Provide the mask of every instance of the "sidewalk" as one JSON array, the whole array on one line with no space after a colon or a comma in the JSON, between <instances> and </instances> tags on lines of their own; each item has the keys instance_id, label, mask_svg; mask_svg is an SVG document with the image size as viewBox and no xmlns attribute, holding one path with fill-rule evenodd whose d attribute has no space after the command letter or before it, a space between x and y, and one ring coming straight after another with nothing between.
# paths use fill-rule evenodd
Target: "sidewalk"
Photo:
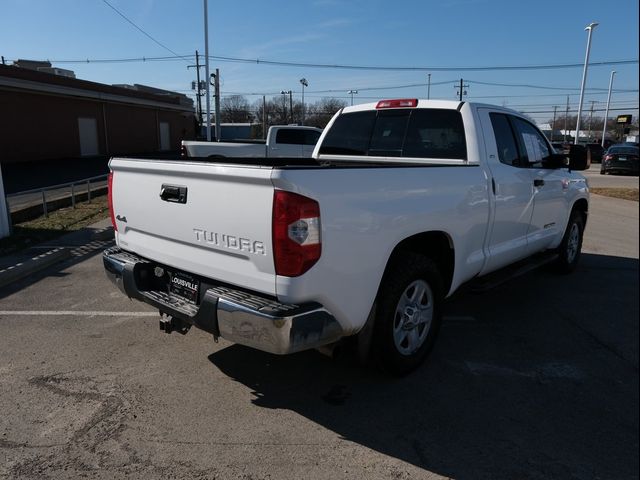
<instances>
[{"instance_id":1,"label":"sidewalk","mask_svg":"<svg viewBox=\"0 0 640 480\"><path fill-rule=\"evenodd\" d=\"M13 283L27 277L56 263L74 257L81 257L106 248L113 242L114 235L110 220L106 218L92 225L49 241L39 244L17 253L0 257L0 287Z\"/></svg>"}]
</instances>

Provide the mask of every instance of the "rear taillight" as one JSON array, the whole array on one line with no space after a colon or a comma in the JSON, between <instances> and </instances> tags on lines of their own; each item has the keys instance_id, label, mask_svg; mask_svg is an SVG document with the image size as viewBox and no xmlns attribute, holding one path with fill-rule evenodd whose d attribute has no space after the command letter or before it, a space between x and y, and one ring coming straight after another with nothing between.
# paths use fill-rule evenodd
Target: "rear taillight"
<instances>
[{"instance_id":1,"label":"rear taillight","mask_svg":"<svg viewBox=\"0 0 640 480\"><path fill-rule=\"evenodd\" d=\"M113 183L114 173L110 172L108 175L108 205L110 216L114 231L118 231L117 225L115 219L113 204Z\"/></svg>"},{"instance_id":2,"label":"rear taillight","mask_svg":"<svg viewBox=\"0 0 640 480\"><path fill-rule=\"evenodd\" d=\"M416 107L418 103L418 99L394 99L390 100L383 100L378 102L375 109L397 108Z\"/></svg>"},{"instance_id":3,"label":"rear taillight","mask_svg":"<svg viewBox=\"0 0 640 480\"><path fill-rule=\"evenodd\" d=\"M605 161L609 161L613 159L614 158L613 155L606 155L604 159Z\"/></svg>"},{"instance_id":4,"label":"rear taillight","mask_svg":"<svg viewBox=\"0 0 640 480\"><path fill-rule=\"evenodd\" d=\"M317 262L321 255L321 242L320 233L321 229L319 204L315 200L290 192L276 190L274 194L273 215L273 245L275 269L277 275L292 277L304 274Z\"/></svg>"}]
</instances>

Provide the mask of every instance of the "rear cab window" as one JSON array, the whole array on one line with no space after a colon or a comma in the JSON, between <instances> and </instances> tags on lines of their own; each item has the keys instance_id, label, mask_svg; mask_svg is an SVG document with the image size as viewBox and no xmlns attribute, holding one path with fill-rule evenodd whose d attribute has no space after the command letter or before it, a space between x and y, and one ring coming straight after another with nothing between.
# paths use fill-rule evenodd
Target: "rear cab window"
<instances>
[{"instance_id":1,"label":"rear cab window","mask_svg":"<svg viewBox=\"0 0 640 480\"><path fill-rule=\"evenodd\" d=\"M444 109L417 109L393 109L346 113L338 117L327 134L320 148L320 154L423 158L467 160L466 141L462 117L459 111Z\"/></svg>"}]
</instances>

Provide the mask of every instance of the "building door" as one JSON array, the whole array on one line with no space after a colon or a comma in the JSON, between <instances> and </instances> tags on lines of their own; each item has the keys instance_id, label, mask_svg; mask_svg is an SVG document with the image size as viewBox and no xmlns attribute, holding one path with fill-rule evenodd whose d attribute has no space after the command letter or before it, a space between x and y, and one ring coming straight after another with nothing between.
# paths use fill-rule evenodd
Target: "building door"
<instances>
[{"instance_id":1,"label":"building door","mask_svg":"<svg viewBox=\"0 0 640 480\"><path fill-rule=\"evenodd\" d=\"M99 154L97 124L97 120L94 118L85 118L79 117L78 122L80 153L81 156L93 156Z\"/></svg>"},{"instance_id":2,"label":"building door","mask_svg":"<svg viewBox=\"0 0 640 480\"><path fill-rule=\"evenodd\" d=\"M160 142L160 150L165 151L170 150L171 146L170 145L170 126L168 122L159 122Z\"/></svg>"}]
</instances>

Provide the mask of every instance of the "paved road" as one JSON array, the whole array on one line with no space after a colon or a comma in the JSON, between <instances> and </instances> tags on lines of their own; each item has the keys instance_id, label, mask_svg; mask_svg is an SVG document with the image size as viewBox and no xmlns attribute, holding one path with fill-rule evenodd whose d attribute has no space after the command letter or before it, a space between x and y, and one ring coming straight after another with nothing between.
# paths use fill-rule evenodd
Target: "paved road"
<instances>
[{"instance_id":1,"label":"paved road","mask_svg":"<svg viewBox=\"0 0 640 480\"><path fill-rule=\"evenodd\" d=\"M621 175L614 175L610 174L604 175L600 175L600 164L592 164L589 170L582 173L587 177L590 187L601 187L605 188L610 187L639 188L639 176Z\"/></svg>"},{"instance_id":2,"label":"paved road","mask_svg":"<svg viewBox=\"0 0 640 480\"><path fill-rule=\"evenodd\" d=\"M576 274L561 277L542 269L481 295L462 293L448 303L441 336L427 365L404 379L391 379L359 367L349 358L331 360L314 351L280 358L224 342L214 343L209 335L193 329L187 336L161 334L152 308L125 299L104 277L99 256L77 259L0 292L0 478L66 478L337 479L423 479L452 477L458 479L637 479L638 473L638 204L594 197L582 262ZM619 231L620 244L608 245L610 231Z\"/></svg>"}]
</instances>

